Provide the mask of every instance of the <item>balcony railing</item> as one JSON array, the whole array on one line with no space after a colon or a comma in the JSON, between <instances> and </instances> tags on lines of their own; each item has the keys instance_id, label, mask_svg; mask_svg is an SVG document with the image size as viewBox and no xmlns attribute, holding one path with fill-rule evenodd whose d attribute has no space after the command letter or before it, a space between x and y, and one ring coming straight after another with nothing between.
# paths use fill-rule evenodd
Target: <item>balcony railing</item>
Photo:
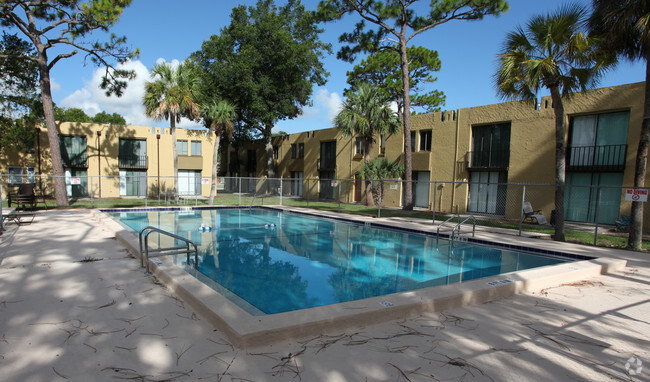
<instances>
[{"instance_id":1,"label":"balcony railing","mask_svg":"<svg viewBox=\"0 0 650 382\"><path fill-rule=\"evenodd\" d=\"M567 151L568 157L567 159L568 169L573 170L619 171L623 171L625 167L625 163L627 147L626 143L619 145L583 146L569 146Z\"/></svg>"},{"instance_id":2,"label":"balcony railing","mask_svg":"<svg viewBox=\"0 0 650 382\"><path fill-rule=\"evenodd\" d=\"M500 150L486 151L481 150L481 151L470 151L469 169L505 169L509 167L509 150Z\"/></svg>"},{"instance_id":3,"label":"balcony railing","mask_svg":"<svg viewBox=\"0 0 650 382\"><path fill-rule=\"evenodd\" d=\"M64 151L61 154L62 163L64 167L88 168L87 159L87 154L86 152L75 154L71 154Z\"/></svg>"},{"instance_id":4,"label":"balcony railing","mask_svg":"<svg viewBox=\"0 0 650 382\"><path fill-rule=\"evenodd\" d=\"M119 168L144 168L144 169L148 168L148 157L145 155L119 155L118 164Z\"/></svg>"},{"instance_id":5,"label":"balcony railing","mask_svg":"<svg viewBox=\"0 0 650 382\"><path fill-rule=\"evenodd\" d=\"M336 158L326 159L319 158L317 164L317 170L319 171L323 170L324 171L332 171L336 170Z\"/></svg>"}]
</instances>

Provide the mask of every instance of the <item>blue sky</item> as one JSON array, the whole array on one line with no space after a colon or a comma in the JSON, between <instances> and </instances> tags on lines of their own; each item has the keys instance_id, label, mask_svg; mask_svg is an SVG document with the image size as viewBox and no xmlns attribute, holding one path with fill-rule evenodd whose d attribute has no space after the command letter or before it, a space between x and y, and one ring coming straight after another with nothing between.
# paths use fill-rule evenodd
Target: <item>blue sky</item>
<instances>
[{"instance_id":1,"label":"blue sky","mask_svg":"<svg viewBox=\"0 0 650 382\"><path fill-rule=\"evenodd\" d=\"M141 56L126 66L135 70L138 76L121 98L104 96L98 85L101 72L89 62L85 66L81 55L60 61L52 71L54 101L58 106L83 108L90 116L101 111L122 113L129 124L167 127L167 122L147 119L141 104L144 82L149 79L149 71L158 61L182 61L201 47L201 43L230 23L230 10L239 4L254 5L256 0L227 1L185 0L135 0L124 12L118 23L110 32L127 36L129 44L140 49ZM492 77L496 67L496 57L506 34L519 25L525 24L533 15L554 10L566 2L559 0L536 1L524 0L511 0L509 12L498 17L491 16L479 21L453 21L439 26L415 38L412 43L438 51L443 67L436 75L438 79L431 87L447 94L443 111L502 102L496 97ZM330 76L326 85L314 88L312 99L313 105L305 108L302 116L290 121L279 121L275 130L283 130L291 133L332 127L331 120L338 110L346 84L346 71L351 70L354 65L337 60L334 54L323 59ZM606 74L599 86L609 86L644 81L645 64L623 62L614 70ZM350 31L357 20L357 16L346 16L343 20L323 25L322 39L333 44L336 53L338 37L342 32ZM316 8L317 0L302 0L308 9ZM180 127L194 127L197 123L183 120Z\"/></svg>"}]
</instances>

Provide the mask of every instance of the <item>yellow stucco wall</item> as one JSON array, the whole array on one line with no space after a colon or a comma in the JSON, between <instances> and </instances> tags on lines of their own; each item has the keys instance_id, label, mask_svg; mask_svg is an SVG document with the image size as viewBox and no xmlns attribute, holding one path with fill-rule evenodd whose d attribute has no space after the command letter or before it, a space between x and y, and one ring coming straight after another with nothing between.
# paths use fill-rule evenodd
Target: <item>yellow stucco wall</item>
<instances>
[{"instance_id":1,"label":"yellow stucco wall","mask_svg":"<svg viewBox=\"0 0 650 382\"><path fill-rule=\"evenodd\" d=\"M433 208L434 200L436 211L464 213L467 209L469 188L466 183L470 178L468 164L472 141L472 127L498 123L510 123L510 158L507 170L508 182L522 185L508 185L505 217L517 219L520 213L523 184L527 184L526 194L535 199L535 210L539 209L549 218L554 207L555 157L555 129L554 112L550 97L543 97L538 103L518 101L412 116L411 130L415 133L413 160L413 171L430 171L430 181L440 182L429 190L429 208ZM334 128L292 134L274 139L274 146L278 148L279 159L275 162L278 176L290 177L292 171L304 171L304 178L318 178L317 163L320 154L320 142L336 140L337 156L336 177L340 179L352 179L363 163L363 157L354 154L355 137L345 138ZM628 133L628 143L623 186L633 185L636 150L642 120L644 83L631 84L592 90L577 94L564 101L567 144L570 118L574 116L628 110L630 114ZM400 132L387 138L385 157L391 161L398 160L403 163L404 135ZM395 190L385 187L383 206L401 206L402 186ZM432 130L432 151L420 151L420 131ZM305 158L290 159L291 144L305 143ZM354 188L349 181L347 186L342 189L341 202L354 202ZM266 172L265 153L260 149L257 176L263 176ZM371 159L379 156L379 136L371 149ZM621 214L629 214L629 203L621 201ZM317 197L318 190L314 183L309 198ZM365 196L363 192L361 202L365 202Z\"/></svg>"},{"instance_id":2,"label":"yellow stucco wall","mask_svg":"<svg viewBox=\"0 0 650 382\"><path fill-rule=\"evenodd\" d=\"M87 167L79 169L86 171L91 180L88 189L89 196L100 197L119 197L119 138L146 140L148 161L147 162L148 192L150 196L157 194L158 184L162 191L173 189L173 171L172 138L169 128L138 126L109 125L86 123L73 123L66 122L57 124L58 135L77 136L86 136ZM45 126L39 128L38 139L40 146L40 154L38 143L35 149L27 153L9 152L4 160L0 161L0 172L6 174L9 167L34 167L37 173L52 174L49 143ZM201 141L202 151L201 156L179 156L179 169L201 170L201 177L211 178L212 158L214 139L211 135L209 138L205 130L194 130L176 129L178 140L190 141ZM209 196L210 184L203 184L200 192L204 196ZM54 192L51 182L45 185L46 192ZM100 185L99 175L103 176ZM7 186L5 178L2 185ZM39 169L39 154L40 156L40 172Z\"/></svg>"}]
</instances>

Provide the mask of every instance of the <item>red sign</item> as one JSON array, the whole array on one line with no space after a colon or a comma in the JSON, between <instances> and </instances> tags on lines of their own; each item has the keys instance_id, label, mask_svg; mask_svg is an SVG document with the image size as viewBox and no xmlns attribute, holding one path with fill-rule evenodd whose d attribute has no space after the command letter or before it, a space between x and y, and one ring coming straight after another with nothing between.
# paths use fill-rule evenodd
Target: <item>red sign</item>
<instances>
[{"instance_id":1,"label":"red sign","mask_svg":"<svg viewBox=\"0 0 650 382\"><path fill-rule=\"evenodd\" d=\"M648 190L631 189L627 189L626 192L625 200L628 201L632 201L647 202L648 200Z\"/></svg>"}]
</instances>

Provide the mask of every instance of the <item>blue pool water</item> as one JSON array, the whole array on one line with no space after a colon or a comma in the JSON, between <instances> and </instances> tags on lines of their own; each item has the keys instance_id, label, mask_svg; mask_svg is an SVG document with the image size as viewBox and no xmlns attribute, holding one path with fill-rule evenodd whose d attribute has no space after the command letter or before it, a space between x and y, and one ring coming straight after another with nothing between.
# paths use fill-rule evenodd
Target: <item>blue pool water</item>
<instances>
[{"instance_id":1,"label":"blue pool water","mask_svg":"<svg viewBox=\"0 0 650 382\"><path fill-rule=\"evenodd\" d=\"M199 278L209 278L233 294L233 301L254 307L258 314L271 314L361 299L433 286L455 283L568 261L568 259L518 252L467 243L456 243L452 250L448 241L421 234L380 228L267 209L203 209L186 211L113 212L112 216L137 232L146 226L152 225L188 238L199 246ZM177 264L184 266L187 258L179 256Z\"/></svg>"}]
</instances>

